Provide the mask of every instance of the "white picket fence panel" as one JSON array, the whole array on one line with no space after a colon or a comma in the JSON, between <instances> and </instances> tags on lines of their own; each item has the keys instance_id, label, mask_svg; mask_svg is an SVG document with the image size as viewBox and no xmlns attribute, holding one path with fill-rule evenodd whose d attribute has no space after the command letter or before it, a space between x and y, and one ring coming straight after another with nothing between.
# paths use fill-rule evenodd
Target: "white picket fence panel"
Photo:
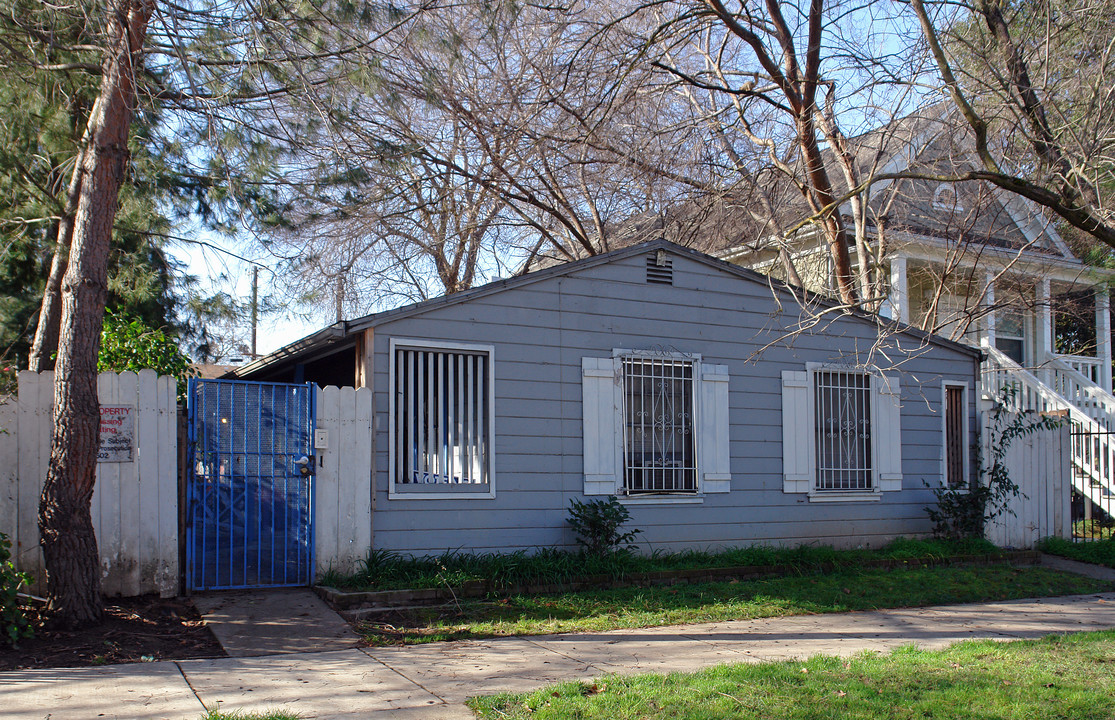
<instances>
[{"instance_id":1,"label":"white picket fence panel","mask_svg":"<svg viewBox=\"0 0 1115 720\"><path fill-rule=\"evenodd\" d=\"M102 373L97 381L100 404L134 407L135 448L132 462L99 463L91 513L101 559L103 592L110 596L131 596L149 593L172 596L178 592L179 571L178 530L177 413L175 379L147 369L139 372ZM17 396L0 399L0 529L11 538L13 557L18 567L33 574L36 583L31 592L41 593L46 586L37 520L39 498L49 463L52 428L53 373L20 372Z\"/></svg>"},{"instance_id":2,"label":"white picket fence panel","mask_svg":"<svg viewBox=\"0 0 1115 720\"><path fill-rule=\"evenodd\" d=\"M374 490L373 457L373 417L371 389L329 386L317 389L316 406L316 428L327 432L327 447L316 450L317 465L315 483L315 559L318 573L331 569L346 573L354 571L367 558L372 546L372 517Z\"/></svg>"},{"instance_id":3,"label":"white picket fence panel","mask_svg":"<svg viewBox=\"0 0 1115 720\"><path fill-rule=\"evenodd\" d=\"M134 406L135 453L133 463L100 463L91 509L101 559L103 590L109 596L129 596L150 593L172 596L178 592L179 574L178 526L177 411L174 379L148 371L102 374L98 386L100 404ZM318 574L330 568L347 573L356 570L372 549L374 431L371 389L331 386L317 389L317 429L327 431L327 447L317 449L315 480L315 555ZM53 374L24 372L19 375L18 396L0 399L0 530L9 536L16 565L34 576L33 594L46 590L37 519L39 498L49 463L52 426Z\"/></svg>"},{"instance_id":4,"label":"white picket fence panel","mask_svg":"<svg viewBox=\"0 0 1115 720\"><path fill-rule=\"evenodd\" d=\"M1007 450L1004 459L1010 478L1020 487L1021 495L1010 500L1007 507L1013 512L1004 512L985 526L985 537L1000 547L1032 548L1037 541L1045 537L1058 537L1067 539L1071 538L1071 517L1070 494L1072 483L1072 454L1070 426L1066 421L1060 428L1036 431L1013 440ZM983 435L983 456L990 459L990 448L986 446L991 433L985 424ZM985 423L990 420L990 413L984 413Z\"/></svg>"}]
</instances>

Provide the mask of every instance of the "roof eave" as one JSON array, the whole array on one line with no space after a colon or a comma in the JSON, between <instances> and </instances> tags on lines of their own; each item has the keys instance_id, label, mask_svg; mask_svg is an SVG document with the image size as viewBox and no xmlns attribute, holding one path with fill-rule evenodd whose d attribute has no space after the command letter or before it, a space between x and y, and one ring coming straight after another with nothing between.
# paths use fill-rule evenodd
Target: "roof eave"
<instances>
[{"instance_id":1,"label":"roof eave","mask_svg":"<svg viewBox=\"0 0 1115 720\"><path fill-rule=\"evenodd\" d=\"M306 356L317 350L326 348L338 339L342 339L350 334L350 329L345 321L341 321L304 337L250 363L235 369L229 376L234 377L242 377L265 370L277 364Z\"/></svg>"},{"instance_id":2,"label":"roof eave","mask_svg":"<svg viewBox=\"0 0 1115 720\"><path fill-rule=\"evenodd\" d=\"M338 339L390 322L433 310L527 285L656 249L663 248L768 287L773 291L785 293L817 306L848 313L876 325L879 329L896 331L977 357L982 357L978 350L914 328L887 321L876 314L856 309L849 309L826 297L701 252L658 238L624 248L487 284L478 288L448 295L334 324L238 369L236 375L241 377L312 352Z\"/></svg>"}]
</instances>

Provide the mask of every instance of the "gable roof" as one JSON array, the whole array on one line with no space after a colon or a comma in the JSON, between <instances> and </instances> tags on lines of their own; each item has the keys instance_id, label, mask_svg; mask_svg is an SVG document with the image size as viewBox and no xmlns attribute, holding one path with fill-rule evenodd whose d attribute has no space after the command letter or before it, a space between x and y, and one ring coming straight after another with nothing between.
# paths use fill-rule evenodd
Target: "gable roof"
<instances>
[{"instance_id":1,"label":"gable roof","mask_svg":"<svg viewBox=\"0 0 1115 720\"><path fill-rule=\"evenodd\" d=\"M514 277L495 281L476 288L423 301L333 324L237 369L233 376L249 375L284 361L312 355L355 334L391 322L533 284L557 277L569 275L594 267L662 249L715 268L744 280L756 283L775 292L801 299L820 308L834 309L840 306L830 299L790 285L747 268L732 264L709 255L663 239L654 239L588 258L552 266ZM910 326L886 320L876 315L860 311L850 311L849 315L879 328L898 332L921 341L956 350L975 357L982 357L982 352L975 348L943 338Z\"/></svg>"},{"instance_id":2,"label":"gable roof","mask_svg":"<svg viewBox=\"0 0 1115 720\"><path fill-rule=\"evenodd\" d=\"M877 235L876 216L880 218L893 241L916 244L930 238L949 244L960 241L1004 251L1033 253L1047 260L1081 264L1058 234L1052 221L1040 207L983 181L939 182L929 179L906 178L871 183L867 233ZM773 248L770 241L812 214L811 208L793 185L770 169L764 169L737 192L682 202L664 212L633 217L615 226L608 245L619 248L654 238L664 238L682 246L738 261L748 257L759 259ZM929 176L954 176L975 168L975 153L966 125L948 103L937 103L846 140L860 179L904 172ZM825 163L837 197L848 192L848 185L831 149L824 149ZM531 269L567 261L554 255L534 259ZM846 201L840 211L851 223L851 206Z\"/></svg>"},{"instance_id":3,"label":"gable roof","mask_svg":"<svg viewBox=\"0 0 1115 720\"><path fill-rule=\"evenodd\" d=\"M954 240L960 238L995 247L1039 253L1072 260L1077 260L1040 207L984 181L941 182L927 177L878 181L870 186L868 203L874 212L885 217L890 230L904 230L917 235ZM888 123L882 127L847 141L858 173L864 179L878 175L908 172L913 175L953 177L978 169L974 147L966 124L950 104L939 103ZM846 193L848 188L842 173L835 166L830 174L838 193ZM828 162L836 165L828 151Z\"/></svg>"}]
</instances>

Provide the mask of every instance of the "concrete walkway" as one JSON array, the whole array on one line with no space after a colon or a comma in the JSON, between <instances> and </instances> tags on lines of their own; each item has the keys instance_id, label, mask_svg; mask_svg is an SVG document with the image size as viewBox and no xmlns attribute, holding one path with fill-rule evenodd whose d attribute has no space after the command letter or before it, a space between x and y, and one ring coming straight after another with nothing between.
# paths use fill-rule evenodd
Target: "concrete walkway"
<instances>
[{"instance_id":1,"label":"concrete walkway","mask_svg":"<svg viewBox=\"0 0 1115 720\"><path fill-rule=\"evenodd\" d=\"M249 711L283 708L309 718L431 720L463 720L472 716L462 703L467 697L501 691L523 691L559 681L593 677L601 674L688 671L717 664L800 658L820 654L851 655L865 650L885 652L906 644L935 649L962 640L985 638L1004 640L1115 627L1115 593L983 604L778 618L596 633L434 644L410 647L372 648L72 669L0 672L0 716L13 719L86 720L99 717L126 720L199 720L205 707Z\"/></svg>"},{"instance_id":2,"label":"concrete walkway","mask_svg":"<svg viewBox=\"0 0 1115 720\"><path fill-rule=\"evenodd\" d=\"M1063 557L1042 553L1041 558L1042 566L1055 570L1072 573L1096 579L1115 582L1115 569L1104 566L1082 562Z\"/></svg>"},{"instance_id":3,"label":"concrete walkway","mask_svg":"<svg viewBox=\"0 0 1115 720\"><path fill-rule=\"evenodd\" d=\"M191 599L227 654L232 657L245 657L306 652L317 652L355 647L360 639L351 626L309 588L291 588L262 591L236 591L194 595Z\"/></svg>"}]
</instances>

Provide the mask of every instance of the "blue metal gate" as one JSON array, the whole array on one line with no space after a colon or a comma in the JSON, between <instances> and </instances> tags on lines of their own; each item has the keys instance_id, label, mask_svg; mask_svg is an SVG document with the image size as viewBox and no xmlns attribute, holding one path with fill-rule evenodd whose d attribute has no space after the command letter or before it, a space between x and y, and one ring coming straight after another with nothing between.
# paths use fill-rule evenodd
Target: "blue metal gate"
<instances>
[{"instance_id":1,"label":"blue metal gate","mask_svg":"<svg viewBox=\"0 0 1115 720\"><path fill-rule=\"evenodd\" d=\"M313 457L310 446L314 428L314 394L312 385L193 379L188 385L190 474L187 487L187 586L192 590L309 585L313 577Z\"/></svg>"}]
</instances>

